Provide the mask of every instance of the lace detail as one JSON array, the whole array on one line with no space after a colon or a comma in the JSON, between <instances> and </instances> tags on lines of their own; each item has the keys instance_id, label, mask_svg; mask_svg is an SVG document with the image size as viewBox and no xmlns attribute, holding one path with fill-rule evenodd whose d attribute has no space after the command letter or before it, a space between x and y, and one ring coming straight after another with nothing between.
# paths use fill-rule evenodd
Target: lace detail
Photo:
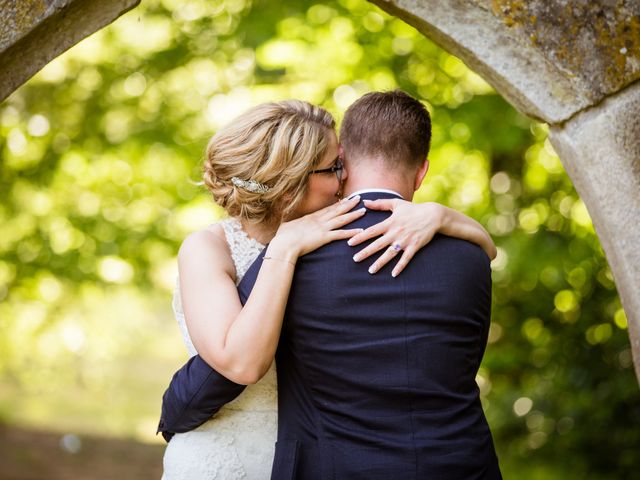
<instances>
[{"instance_id":1,"label":"lace detail","mask_svg":"<svg viewBox=\"0 0 640 480\"><path fill-rule=\"evenodd\" d=\"M242 479L247 480L269 480L274 456L277 424L277 411L260 412L252 411L234 411L223 408L216 416L199 427L189 432L174 435L166 449L163 461L164 471L162 480L209 480L213 479L228 480ZM246 390L241 396L247 395Z\"/></svg>"},{"instance_id":2,"label":"lace detail","mask_svg":"<svg viewBox=\"0 0 640 480\"><path fill-rule=\"evenodd\" d=\"M220 410L217 415L195 430L186 433L176 434L168 445L163 460L164 469L163 480L208 480L213 479L228 480L269 480L275 447L277 418L277 389L275 368L273 364L266 375L255 385L249 385L241 395ZM236 286L241 281L249 267L265 247L248 236L237 219L228 219L221 222L236 270ZM179 283L174 291L172 306L190 357L197 353L189 336L180 299Z\"/></svg>"},{"instance_id":3,"label":"lace detail","mask_svg":"<svg viewBox=\"0 0 640 480\"><path fill-rule=\"evenodd\" d=\"M236 285L238 285L252 264L266 246L256 240L249 237L242 227L241 223L237 219L231 218L222 221L220 224L224 231L227 242L229 246L236 271Z\"/></svg>"},{"instance_id":4,"label":"lace detail","mask_svg":"<svg viewBox=\"0 0 640 480\"><path fill-rule=\"evenodd\" d=\"M188 352L189 357L195 356L197 352L190 338L186 324L184 313L182 308L179 284L179 279L177 276L173 295L172 306L175 318L178 324L183 340Z\"/></svg>"}]
</instances>

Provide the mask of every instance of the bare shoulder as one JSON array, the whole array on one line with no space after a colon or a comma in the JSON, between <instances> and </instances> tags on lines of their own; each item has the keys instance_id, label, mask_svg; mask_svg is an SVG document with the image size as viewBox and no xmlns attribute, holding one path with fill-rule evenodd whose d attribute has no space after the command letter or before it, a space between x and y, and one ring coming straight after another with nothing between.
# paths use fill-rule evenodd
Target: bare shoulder
<instances>
[{"instance_id":1,"label":"bare shoulder","mask_svg":"<svg viewBox=\"0 0 640 480\"><path fill-rule=\"evenodd\" d=\"M208 268L219 268L231 274L235 273L230 251L222 227L218 224L214 224L194 232L187 236L180 247L178 255L178 260L180 265L196 265L205 266Z\"/></svg>"}]
</instances>

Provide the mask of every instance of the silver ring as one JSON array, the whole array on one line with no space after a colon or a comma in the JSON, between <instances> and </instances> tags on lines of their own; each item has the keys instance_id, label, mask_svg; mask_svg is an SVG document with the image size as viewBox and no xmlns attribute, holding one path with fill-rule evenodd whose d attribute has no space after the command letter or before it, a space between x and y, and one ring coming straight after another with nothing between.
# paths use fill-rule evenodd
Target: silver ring
<instances>
[{"instance_id":1,"label":"silver ring","mask_svg":"<svg viewBox=\"0 0 640 480\"><path fill-rule=\"evenodd\" d=\"M397 252L402 250L401 244L395 243L390 248Z\"/></svg>"}]
</instances>

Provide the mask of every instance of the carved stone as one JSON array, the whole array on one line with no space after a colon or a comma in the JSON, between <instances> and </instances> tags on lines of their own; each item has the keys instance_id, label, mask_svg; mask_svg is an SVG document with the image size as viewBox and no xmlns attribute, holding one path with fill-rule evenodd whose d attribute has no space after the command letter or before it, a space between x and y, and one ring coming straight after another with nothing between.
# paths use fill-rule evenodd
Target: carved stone
<instances>
[{"instance_id":1,"label":"carved stone","mask_svg":"<svg viewBox=\"0 0 640 480\"><path fill-rule=\"evenodd\" d=\"M636 0L579 2L562 0L394 0L370 0L386 11L406 21L451 53L462 59L470 68L478 73L519 110L529 116L553 124L562 122L581 110L602 100L606 95L616 92L640 77L640 3Z\"/></svg>"},{"instance_id":2,"label":"carved stone","mask_svg":"<svg viewBox=\"0 0 640 480\"><path fill-rule=\"evenodd\" d=\"M84 38L110 23L124 13L138 4L140 0L0 0L0 86L0 102L54 58Z\"/></svg>"}]
</instances>

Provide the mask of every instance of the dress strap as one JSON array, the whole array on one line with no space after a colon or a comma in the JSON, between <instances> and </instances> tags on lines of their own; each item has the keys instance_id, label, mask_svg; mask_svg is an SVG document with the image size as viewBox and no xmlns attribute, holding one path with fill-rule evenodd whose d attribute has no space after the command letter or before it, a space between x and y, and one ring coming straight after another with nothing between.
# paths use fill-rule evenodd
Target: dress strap
<instances>
[{"instance_id":1,"label":"dress strap","mask_svg":"<svg viewBox=\"0 0 640 480\"><path fill-rule=\"evenodd\" d=\"M225 234L226 241L229 246L233 262L236 269L236 284L239 284L247 270L261 252L266 246L249 236L242 227L242 225L238 219L232 217L219 222Z\"/></svg>"}]
</instances>

